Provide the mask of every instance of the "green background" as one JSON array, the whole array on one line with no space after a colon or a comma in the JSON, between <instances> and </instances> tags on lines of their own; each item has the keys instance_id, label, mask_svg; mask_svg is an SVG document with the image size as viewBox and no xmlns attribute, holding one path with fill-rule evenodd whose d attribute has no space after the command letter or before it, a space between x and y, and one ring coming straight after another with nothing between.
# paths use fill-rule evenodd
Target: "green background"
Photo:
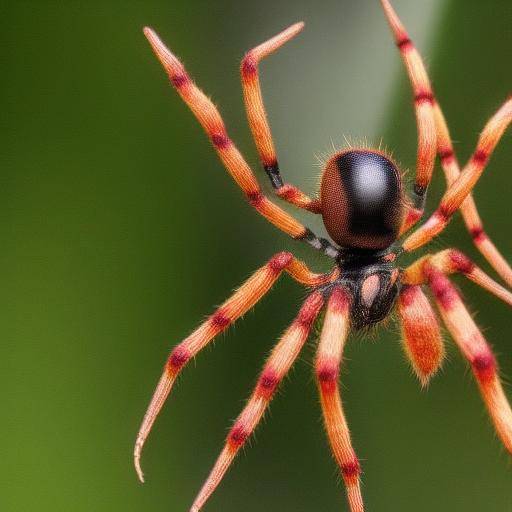
<instances>
[{"instance_id":1,"label":"green background","mask_svg":"<svg viewBox=\"0 0 512 512\"><path fill-rule=\"evenodd\" d=\"M268 191L246 126L237 67L243 52L300 18L307 22L305 33L262 66L264 91L285 177L312 193L319 173L314 156L342 144L344 135L384 141L406 168L414 166L416 137L408 84L377 1L280 2L181 1L4 2L0 10L2 45L0 187L1 290L0 325L1 430L0 509L4 511L187 511L221 448L226 431L248 395L266 354L295 313L304 292L285 277L264 301L186 369L146 446L143 461L148 483L139 485L130 461L135 434L167 353L243 280L275 252L291 249L316 269L326 269L329 262L280 233L252 211L222 168L195 120L168 85L140 30L151 23L184 61L199 83L221 106L229 128ZM343 393L354 442L364 468L364 493L369 511L512 511L512 474L509 459L492 430L467 367L450 342L447 362L427 391L421 391L400 349L398 328L392 322L370 339L355 337L348 346L343 373ZM273 403L270 413L205 509L215 511L346 511L345 495L325 440L311 367L315 340L311 341ZM510 1L453 0L429 2L396 0L396 6L425 57L437 92L446 111L461 161L471 153L480 129L512 89ZM510 260L510 253L511 136L506 134L475 193L488 230ZM509 310L472 284L457 280L498 355L505 380L512 375ZM485 267L458 217L433 247L460 246ZM437 169L429 204L431 210L443 190L442 172ZM296 215L318 229L320 225L301 212Z\"/></svg>"}]
</instances>

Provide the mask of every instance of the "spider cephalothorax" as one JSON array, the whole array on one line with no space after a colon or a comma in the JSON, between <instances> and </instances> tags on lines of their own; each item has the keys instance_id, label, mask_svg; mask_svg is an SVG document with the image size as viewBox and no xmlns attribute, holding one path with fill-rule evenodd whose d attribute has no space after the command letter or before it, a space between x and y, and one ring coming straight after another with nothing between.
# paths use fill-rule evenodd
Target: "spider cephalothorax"
<instances>
[{"instance_id":1,"label":"spider cephalothorax","mask_svg":"<svg viewBox=\"0 0 512 512\"><path fill-rule=\"evenodd\" d=\"M367 149L351 149L333 155L328 161L322 174L320 190L320 197L322 217L328 234L337 245L344 248L365 249L375 251L387 248L396 241L401 225L403 206L401 175L395 163L383 153Z\"/></svg>"},{"instance_id":2,"label":"spider cephalothorax","mask_svg":"<svg viewBox=\"0 0 512 512\"><path fill-rule=\"evenodd\" d=\"M423 288L429 289L445 324L471 367L496 430L508 451L512 453L512 412L499 380L496 359L448 276L457 271L512 306L512 294L489 277L464 255L454 248L425 255L406 268L399 267L399 255L414 251L429 242L443 230L455 212L460 211L476 246L508 285L512 287L512 270L484 232L471 192L501 136L512 120L512 98L505 102L484 128L474 153L463 170L458 166L444 117L430 85L422 60L388 0L381 1L412 84L418 133L418 152L415 181L409 200L404 192L398 167L386 154L376 150L352 148L329 157L323 171L319 199L313 199L282 180L260 90L258 66L260 60L274 51L302 30L304 24L298 23L247 53L241 64L242 83L248 119L263 167L279 197L300 208L322 215L326 229L334 243L318 237L264 195L252 171L229 137L221 117L214 105L191 80L182 64L165 46L151 29L145 28L145 34L179 94L203 126L220 158L253 207L274 225L295 239L304 241L334 260L333 270L326 274L315 274L288 252L278 253L259 269L213 314L171 352L140 429L134 452L135 465L141 481L140 456L145 440L181 369L220 333L258 302L284 272L311 290L297 316L273 350L244 409L231 429L222 452L190 511L198 512L220 482L238 452L258 424L279 384L297 357L322 309L326 310L318 346L315 367L325 425L332 450L345 482L351 512L364 512L360 485L360 464L353 450L339 392L338 378L344 346L349 330L370 326L387 317L395 306L401 323L404 348L421 382L425 385L441 364L444 352L438 318ZM402 240L402 236L422 217L428 187L438 153L448 186L439 206L422 226Z\"/></svg>"}]
</instances>

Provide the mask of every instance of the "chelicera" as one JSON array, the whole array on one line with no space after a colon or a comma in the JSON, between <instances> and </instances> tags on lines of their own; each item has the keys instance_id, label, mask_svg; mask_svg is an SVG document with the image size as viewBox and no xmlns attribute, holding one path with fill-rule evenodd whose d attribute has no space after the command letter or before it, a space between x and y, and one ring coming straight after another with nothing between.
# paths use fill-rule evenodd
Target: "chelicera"
<instances>
[{"instance_id":1,"label":"chelicera","mask_svg":"<svg viewBox=\"0 0 512 512\"><path fill-rule=\"evenodd\" d=\"M306 242L333 260L333 270L326 274L313 273L289 252L278 253L256 272L198 328L172 350L141 426L135 445L134 458L139 479L143 481L140 460L142 448L155 420L183 367L218 335L259 301L284 272L311 290L298 314L273 350L245 407L231 429L223 449L208 478L191 507L191 512L198 512L218 485L238 452L257 426L278 386L298 355L322 309L325 313L316 356L315 368L325 426L332 451L346 486L348 502L351 512L362 512L364 508L360 487L360 464L353 449L343 410L338 381L344 345L350 330L367 328L386 318L395 310L401 324L404 349L423 386L442 364L444 352L438 317L425 290L429 291L449 332L470 365L497 433L508 451L512 453L512 412L500 382L494 355L448 276L457 271L512 306L512 294L486 274L457 249L449 249L423 256L406 268L400 266L400 255L418 250L442 232L456 211L460 211L476 246L508 286L512 286L512 270L485 233L471 193L500 138L512 119L512 98L508 99L484 127L474 152L465 167L459 167L444 117L433 92L421 58L388 0L381 0L382 5L404 62L412 86L418 134L418 151L414 186L410 194L406 195L398 165L384 152L367 148L350 148L332 155L324 166L318 199L313 199L282 180L261 94L258 69L259 62L301 31L304 24L297 23L246 54L240 67L247 116L262 165L279 197L295 206L321 215L331 241L320 238L265 196L250 168L230 138L215 106L192 81L182 64L164 45L152 29L146 28L144 32L175 88L206 131L219 157L252 206L274 225L295 239ZM428 187L434 169L437 154L447 179L447 189L434 213L415 231L408 233L422 217Z\"/></svg>"}]
</instances>

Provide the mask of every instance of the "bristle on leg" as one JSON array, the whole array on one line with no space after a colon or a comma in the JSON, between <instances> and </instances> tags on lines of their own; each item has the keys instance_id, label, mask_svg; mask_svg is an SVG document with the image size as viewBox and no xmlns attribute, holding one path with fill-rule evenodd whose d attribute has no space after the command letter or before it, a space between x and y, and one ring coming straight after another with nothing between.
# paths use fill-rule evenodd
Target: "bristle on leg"
<instances>
[{"instance_id":1,"label":"bristle on leg","mask_svg":"<svg viewBox=\"0 0 512 512\"><path fill-rule=\"evenodd\" d=\"M443 273L434 267L427 265L427 272L429 283L444 321L454 340L463 354L470 364L484 401L497 433L507 450L512 454L512 410L500 382L496 360L490 347L467 310L454 286Z\"/></svg>"},{"instance_id":2,"label":"bristle on leg","mask_svg":"<svg viewBox=\"0 0 512 512\"><path fill-rule=\"evenodd\" d=\"M423 386L427 385L430 379L440 368L444 359L445 351L438 321L428 299L423 292L420 286L404 286L400 294L398 305L399 316L401 321L403 346L415 372Z\"/></svg>"},{"instance_id":3,"label":"bristle on leg","mask_svg":"<svg viewBox=\"0 0 512 512\"><path fill-rule=\"evenodd\" d=\"M284 334L273 350L267 361L254 390L245 407L235 422L229 433L224 447L208 477L191 507L190 512L199 512L205 503L220 483L241 447L252 434L263 416L279 384L289 370L307 339L313 324L324 302L322 295L318 292L314 292L305 301L297 317Z\"/></svg>"}]
</instances>

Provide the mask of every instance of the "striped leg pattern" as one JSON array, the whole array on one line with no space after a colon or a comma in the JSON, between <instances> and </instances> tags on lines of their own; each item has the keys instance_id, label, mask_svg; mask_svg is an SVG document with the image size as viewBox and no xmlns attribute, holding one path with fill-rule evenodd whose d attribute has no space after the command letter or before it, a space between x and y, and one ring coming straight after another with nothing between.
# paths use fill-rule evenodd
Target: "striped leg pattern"
<instances>
[{"instance_id":1,"label":"striped leg pattern","mask_svg":"<svg viewBox=\"0 0 512 512\"><path fill-rule=\"evenodd\" d=\"M440 233L447 225L455 212L459 209L474 187L482 174L491 155L504 132L512 120L512 100L508 100L496 113L487 124L481 134L475 151L464 169L448 188L442 198L439 206L427 221L404 241L403 248L406 252L415 250L427 243Z\"/></svg>"},{"instance_id":2,"label":"striped leg pattern","mask_svg":"<svg viewBox=\"0 0 512 512\"><path fill-rule=\"evenodd\" d=\"M459 207L466 226L477 248L506 283L512 287L512 270L510 266L488 236L485 231L474 200L470 193ZM434 105L434 109L438 140L438 152L445 175L448 186L451 186L457 179L461 172L453 147L448 127L442 111L437 101ZM487 160L488 155L474 153L472 157L473 160L477 159ZM512 98L509 98L502 108L508 109L512 102Z\"/></svg>"},{"instance_id":3,"label":"striped leg pattern","mask_svg":"<svg viewBox=\"0 0 512 512\"><path fill-rule=\"evenodd\" d=\"M350 434L343 410L338 383L339 368L342 360L342 355L349 328L350 299L346 291L338 287L334 289L329 299L325 319L320 338L315 366L325 427L333 454L341 473L346 487L348 500L351 512L364 512L364 506L360 486L360 465L351 443Z\"/></svg>"},{"instance_id":4,"label":"striped leg pattern","mask_svg":"<svg viewBox=\"0 0 512 512\"><path fill-rule=\"evenodd\" d=\"M245 194L250 204L264 217L275 226L295 239L304 240L315 248L334 258L338 255L338 250L328 241L318 237L294 218L266 197L263 193L251 169L228 135L223 121L217 109L210 99L198 88L189 76L183 65L177 58L163 43L152 29L145 27L144 33L174 86L183 100L193 112L209 137L219 157L232 177Z\"/></svg>"},{"instance_id":5,"label":"striped leg pattern","mask_svg":"<svg viewBox=\"0 0 512 512\"><path fill-rule=\"evenodd\" d=\"M259 378L255 388L245 407L235 422L227 438L226 443L209 476L191 507L190 512L198 512L217 487L240 449L252 434L263 416L274 394L277 387L289 370L307 339L313 323L323 304L324 300L320 292L313 292L305 301L297 317L283 335L269 357Z\"/></svg>"},{"instance_id":6,"label":"striped leg pattern","mask_svg":"<svg viewBox=\"0 0 512 512\"><path fill-rule=\"evenodd\" d=\"M445 274L461 273L473 282L497 297L507 304L512 306L512 293L495 281L478 267L465 255L460 251L456 249L446 249L435 254L423 256L403 271L402 276L402 283L410 285L420 285L428 282L426 270L427 265L435 268Z\"/></svg>"},{"instance_id":7,"label":"striped leg pattern","mask_svg":"<svg viewBox=\"0 0 512 512\"><path fill-rule=\"evenodd\" d=\"M404 285L401 290L398 302L398 313L401 324L403 347L415 373L423 387L427 385L431 378L440 368L444 358L445 350L440 330L439 322L430 302L419 285Z\"/></svg>"},{"instance_id":8,"label":"striped leg pattern","mask_svg":"<svg viewBox=\"0 0 512 512\"><path fill-rule=\"evenodd\" d=\"M263 167L268 176L275 191L278 196L296 206L320 214L320 202L309 197L293 185L284 184L280 172L273 140L262 97L258 68L260 61L275 51L299 33L304 28L304 23L300 22L291 26L274 37L247 52L241 64L241 76L246 110L249 124L258 152Z\"/></svg>"},{"instance_id":9,"label":"striped leg pattern","mask_svg":"<svg viewBox=\"0 0 512 512\"><path fill-rule=\"evenodd\" d=\"M134 463L139 478L143 483L144 479L140 464L140 458L145 441L177 378L183 367L219 334L249 310L267 293L283 271L287 272L297 281L307 286L315 286L328 282L332 277L328 274L315 274L308 270L305 264L295 259L291 253L283 252L277 254L264 266L259 269L225 302L211 316L183 341L174 348L170 355L139 430L134 450Z\"/></svg>"},{"instance_id":10,"label":"striped leg pattern","mask_svg":"<svg viewBox=\"0 0 512 512\"><path fill-rule=\"evenodd\" d=\"M380 0L405 65L413 90L415 111L418 135L418 145L415 182L412 197L412 205L404 219L404 224L402 228L402 232L406 231L418 221L423 214L427 191L432 177L435 161L437 141L433 108L434 97L428 76L420 55L412 42L399 18L388 0Z\"/></svg>"},{"instance_id":11,"label":"striped leg pattern","mask_svg":"<svg viewBox=\"0 0 512 512\"><path fill-rule=\"evenodd\" d=\"M443 320L460 350L471 366L482 396L494 425L495 429L507 450L512 454L512 412L499 378L497 364L491 349L469 313L465 307L456 289L444 273L432 266L426 265L427 278Z\"/></svg>"}]
</instances>

